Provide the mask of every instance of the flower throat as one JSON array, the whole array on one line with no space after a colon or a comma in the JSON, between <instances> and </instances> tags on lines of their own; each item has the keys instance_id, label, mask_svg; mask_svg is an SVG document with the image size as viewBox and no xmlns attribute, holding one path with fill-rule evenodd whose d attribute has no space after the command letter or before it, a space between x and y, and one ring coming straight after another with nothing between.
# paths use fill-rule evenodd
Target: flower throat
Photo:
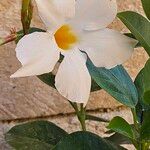
<instances>
[{"instance_id":1,"label":"flower throat","mask_svg":"<svg viewBox=\"0 0 150 150\"><path fill-rule=\"evenodd\" d=\"M59 48L63 49L64 50L69 50L73 44L75 44L77 41L77 37L70 27L69 25L63 25L62 27L58 29L54 35L56 42Z\"/></svg>"}]
</instances>

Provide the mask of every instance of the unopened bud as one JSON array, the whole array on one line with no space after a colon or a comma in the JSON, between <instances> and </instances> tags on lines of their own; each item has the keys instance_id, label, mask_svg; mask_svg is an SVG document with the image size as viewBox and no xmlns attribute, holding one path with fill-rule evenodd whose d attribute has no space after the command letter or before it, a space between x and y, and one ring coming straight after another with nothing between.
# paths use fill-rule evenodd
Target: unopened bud
<instances>
[{"instance_id":1,"label":"unopened bud","mask_svg":"<svg viewBox=\"0 0 150 150\"><path fill-rule=\"evenodd\" d=\"M15 29L14 28L10 30L10 35L7 36L3 38L0 38L0 46L10 42L13 41L15 41L16 37L17 39L17 34Z\"/></svg>"}]
</instances>

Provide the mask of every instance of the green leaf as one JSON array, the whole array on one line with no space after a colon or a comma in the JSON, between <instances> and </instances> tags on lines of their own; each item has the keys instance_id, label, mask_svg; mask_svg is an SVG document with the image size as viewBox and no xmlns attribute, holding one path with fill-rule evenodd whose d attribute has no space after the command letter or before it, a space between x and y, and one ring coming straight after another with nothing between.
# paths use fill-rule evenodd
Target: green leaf
<instances>
[{"instance_id":1,"label":"green leaf","mask_svg":"<svg viewBox=\"0 0 150 150\"><path fill-rule=\"evenodd\" d=\"M140 102L143 103L145 102L145 104L149 104L150 106L150 59L149 59L146 64L145 66L140 72L137 76L135 80L135 84L138 90Z\"/></svg>"},{"instance_id":2,"label":"green leaf","mask_svg":"<svg viewBox=\"0 0 150 150\"><path fill-rule=\"evenodd\" d=\"M149 111L145 111L143 114L143 120L140 134L140 138L145 142L150 142L150 109Z\"/></svg>"},{"instance_id":3,"label":"green leaf","mask_svg":"<svg viewBox=\"0 0 150 150\"><path fill-rule=\"evenodd\" d=\"M67 133L63 130L54 124L50 122L46 121L33 121L35 122L25 123L27 124L18 125L14 127L8 132L6 133L5 138L9 145L10 144L16 150L49 150L53 148L61 139L67 135Z\"/></svg>"},{"instance_id":4,"label":"green leaf","mask_svg":"<svg viewBox=\"0 0 150 150\"><path fill-rule=\"evenodd\" d=\"M149 59L146 64L144 68L143 73L144 77L143 75L144 80L144 84L143 82L144 86L144 99L145 103L149 104L150 106L150 59Z\"/></svg>"},{"instance_id":5,"label":"green leaf","mask_svg":"<svg viewBox=\"0 0 150 150\"><path fill-rule=\"evenodd\" d=\"M93 79L92 81L91 88L91 92L93 92L98 91L102 89Z\"/></svg>"},{"instance_id":6,"label":"green leaf","mask_svg":"<svg viewBox=\"0 0 150 150\"><path fill-rule=\"evenodd\" d=\"M139 121L140 122L144 121L143 120L143 112L150 110L150 105L147 105L144 101L144 93L145 89L144 88L144 84L148 84L144 82L144 72L145 72L143 68L137 76L135 80L135 85L138 91L138 103L136 107L137 117L138 115Z\"/></svg>"},{"instance_id":7,"label":"green leaf","mask_svg":"<svg viewBox=\"0 0 150 150\"><path fill-rule=\"evenodd\" d=\"M46 84L54 88L55 88L55 75L52 74L52 73L49 73L45 74L37 76L38 78Z\"/></svg>"},{"instance_id":8,"label":"green leaf","mask_svg":"<svg viewBox=\"0 0 150 150\"><path fill-rule=\"evenodd\" d=\"M118 150L117 146L114 145L108 141L100 137L99 136L89 132L77 132L73 133L69 135L60 141L53 150Z\"/></svg>"},{"instance_id":9,"label":"green leaf","mask_svg":"<svg viewBox=\"0 0 150 150\"><path fill-rule=\"evenodd\" d=\"M114 117L109 124L108 127L110 129L127 137L133 139L134 139L134 134L132 128L129 123L122 118L120 117Z\"/></svg>"},{"instance_id":10,"label":"green leaf","mask_svg":"<svg viewBox=\"0 0 150 150\"><path fill-rule=\"evenodd\" d=\"M135 37L141 44L145 49L150 56L150 22L145 18L141 15L135 12L129 11L127 11L125 12L118 13L118 16L120 19L127 27L132 33Z\"/></svg>"},{"instance_id":11,"label":"green leaf","mask_svg":"<svg viewBox=\"0 0 150 150\"><path fill-rule=\"evenodd\" d=\"M104 138L107 140L108 140L117 145L126 144L132 144L132 143L129 139L129 138L123 135L118 133L115 133L109 137Z\"/></svg>"},{"instance_id":12,"label":"green leaf","mask_svg":"<svg viewBox=\"0 0 150 150\"><path fill-rule=\"evenodd\" d=\"M87 64L87 66L92 78L100 87L106 91L117 100L125 105L130 107L133 108L136 106L138 100L138 96L137 91L134 84L133 83L130 77L123 67L122 66L118 66L112 69L98 68L94 66L92 62L88 59Z\"/></svg>"},{"instance_id":13,"label":"green leaf","mask_svg":"<svg viewBox=\"0 0 150 150\"><path fill-rule=\"evenodd\" d=\"M123 35L127 35L126 36L134 39L137 40L133 34L131 33L126 33ZM136 48L141 47L141 46L140 42L138 42L135 47Z\"/></svg>"},{"instance_id":14,"label":"green leaf","mask_svg":"<svg viewBox=\"0 0 150 150\"><path fill-rule=\"evenodd\" d=\"M36 32L47 32L44 30L39 28L31 27L29 30L29 32L30 34ZM24 34L23 30L21 30L17 32L17 37L15 41L17 43L18 43L20 39L24 36Z\"/></svg>"},{"instance_id":15,"label":"green leaf","mask_svg":"<svg viewBox=\"0 0 150 150\"><path fill-rule=\"evenodd\" d=\"M143 8L145 12L146 16L147 14L148 19L150 19L150 0L141 0L142 2Z\"/></svg>"}]
</instances>

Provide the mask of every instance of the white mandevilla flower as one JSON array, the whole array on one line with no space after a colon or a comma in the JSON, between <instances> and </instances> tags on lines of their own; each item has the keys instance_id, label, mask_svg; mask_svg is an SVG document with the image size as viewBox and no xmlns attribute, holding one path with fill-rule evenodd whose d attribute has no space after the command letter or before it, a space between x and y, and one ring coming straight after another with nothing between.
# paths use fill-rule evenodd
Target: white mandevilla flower
<instances>
[{"instance_id":1,"label":"white mandevilla flower","mask_svg":"<svg viewBox=\"0 0 150 150\"><path fill-rule=\"evenodd\" d=\"M27 76L40 75L46 73L51 72L58 61L60 56L60 52L63 56L64 54L64 59L60 65L57 73L55 79L55 85L60 94L67 98L69 100L73 102L82 103L86 104L89 98L91 85L91 78L86 65L87 56L80 51L84 51L89 57L96 67L101 67L112 68L126 61L131 55L133 51L136 41L123 35L118 32L111 29L105 28L115 19L117 12L117 7L116 0L71 0L36 0L37 5L40 16L47 28L47 32L36 32L25 36L21 39L17 45L16 49L16 53L17 57L23 66L14 74L10 77L22 77Z\"/></svg>"}]
</instances>

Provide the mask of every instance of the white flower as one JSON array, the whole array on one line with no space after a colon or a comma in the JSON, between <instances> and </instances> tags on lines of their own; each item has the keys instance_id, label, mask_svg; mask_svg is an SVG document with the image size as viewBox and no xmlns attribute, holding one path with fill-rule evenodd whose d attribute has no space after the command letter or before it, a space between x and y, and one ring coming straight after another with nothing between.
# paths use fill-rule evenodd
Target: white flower
<instances>
[{"instance_id":1,"label":"white flower","mask_svg":"<svg viewBox=\"0 0 150 150\"><path fill-rule=\"evenodd\" d=\"M91 78L86 65L87 56L80 51L84 51L89 57L96 67L102 67L111 68L124 62L131 56L134 47L137 42L134 40L123 35L116 31L106 28L114 19L117 13L117 7L116 0L71 0L36 0L40 16L47 28L47 33L40 32L36 32L25 36L21 39L17 45L16 50L17 57L23 66L14 74L10 77L21 77L28 76L39 75L53 71L55 65L59 59L60 53L64 55L64 59L61 63L55 78L55 85L60 94L67 98L69 100L73 102L82 103L86 104L89 98L91 85Z\"/></svg>"}]
</instances>

